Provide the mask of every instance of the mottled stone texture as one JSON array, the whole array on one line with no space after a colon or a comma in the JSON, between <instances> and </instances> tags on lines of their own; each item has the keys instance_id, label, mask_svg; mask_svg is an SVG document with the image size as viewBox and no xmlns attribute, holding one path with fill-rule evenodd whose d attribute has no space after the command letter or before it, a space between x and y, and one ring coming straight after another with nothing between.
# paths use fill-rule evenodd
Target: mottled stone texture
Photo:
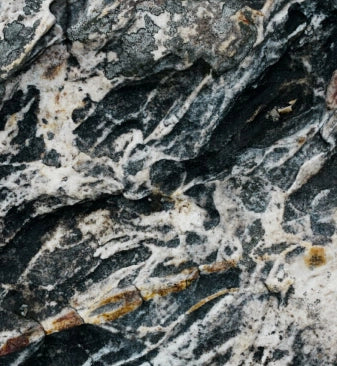
<instances>
[{"instance_id":1,"label":"mottled stone texture","mask_svg":"<svg viewBox=\"0 0 337 366\"><path fill-rule=\"evenodd\" d=\"M162 366L337 365L337 266L337 152L337 0L8 0L0 1L0 365L49 366Z\"/></svg>"}]
</instances>

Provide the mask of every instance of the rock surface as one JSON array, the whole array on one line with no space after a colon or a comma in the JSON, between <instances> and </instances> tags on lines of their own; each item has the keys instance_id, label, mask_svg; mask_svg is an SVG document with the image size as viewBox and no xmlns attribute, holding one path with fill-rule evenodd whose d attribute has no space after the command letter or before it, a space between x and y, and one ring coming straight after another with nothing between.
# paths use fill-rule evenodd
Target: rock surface
<instances>
[{"instance_id":1,"label":"rock surface","mask_svg":"<svg viewBox=\"0 0 337 366\"><path fill-rule=\"evenodd\" d=\"M337 295L337 166L336 142L337 124L337 0L66 0L7 0L0 4L0 365L106 366L303 365L337 365Z\"/></svg>"}]
</instances>

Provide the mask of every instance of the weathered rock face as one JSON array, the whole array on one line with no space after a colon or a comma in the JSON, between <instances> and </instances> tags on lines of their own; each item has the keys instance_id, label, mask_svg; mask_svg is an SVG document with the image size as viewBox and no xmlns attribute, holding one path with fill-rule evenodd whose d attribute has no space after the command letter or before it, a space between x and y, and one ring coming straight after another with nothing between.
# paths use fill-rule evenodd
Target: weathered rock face
<instances>
[{"instance_id":1,"label":"weathered rock face","mask_svg":"<svg viewBox=\"0 0 337 366\"><path fill-rule=\"evenodd\" d=\"M0 4L0 365L94 365L175 366L196 365L337 365L336 319L337 191L336 143L337 121L337 2L333 0L246 0L114 0L11 0Z\"/></svg>"}]
</instances>

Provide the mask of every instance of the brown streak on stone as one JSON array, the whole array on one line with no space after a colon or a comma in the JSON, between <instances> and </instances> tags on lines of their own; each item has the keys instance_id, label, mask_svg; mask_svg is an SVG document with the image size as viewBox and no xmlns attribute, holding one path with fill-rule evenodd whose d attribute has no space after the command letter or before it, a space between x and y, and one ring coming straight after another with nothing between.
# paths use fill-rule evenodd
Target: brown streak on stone
<instances>
[{"instance_id":1,"label":"brown streak on stone","mask_svg":"<svg viewBox=\"0 0 337 366\"><path fill-rule=\"evenodd\" d=\"M238 16L238 20L244 23L245 24L250 25L251 23L245 16L243 13L240 13Z\"/></svg>"},{"instance_id":2,"label":"brown streak on stone","mask_svg":"<svg viewBox=\"0 0 337 366\"><path fill-rule=\"evenodd\" d=\"M13 352L19 351L29 345L29 337L24 334L10 339L9 338L6 342L0 349L0 356L3 356Z\"/></svg>"},{"instance_id":3,"label":"brown streak on stone","mask_svg":"<svg viewBox=\"0 0 337 366\"><path fill-rule=\"evenodd\" d=\"M180 292L184 290L191 285L190 284L199 278L199 272L197 268L193 267L192 268L181 271L181 275L185 275L186 277L179 281L175 282L170 282L170 278L167 276L167 282L160 284L163 286L159 287L155 285L148 284L150 285L141 289L142 296L145 301L149 301L156 296L161 296L159 297L170 295L168 294Z\"/></svg>"},{"instance_id":4,"label":"brown streak on stone","mask_svg":"<svg viewBox=\"0 0 337 366\"><path fill-rule=\"evenodd\" d=\"M222 272L227 270L236 266L236 261L232 260L228 260L230 261L225 261L217 262L210 264L200 266L200 270L204 273L211 274L211 273Z\"/></svg>"},{"instance_id":5,"label":"brown streak on stone","mask_svg":"<svg viewBox=\"0 0 337 366\"><path fill-rule=\"evenodd\" d=\"M143 298L147 301L153 298L157 295L161 297L166 296L171 293L174 293L179 292L185 290L188 286L188 284L186 280L183 280L170 286L165 286L161 288L157 289L155 289L150 293Z\"/></svg>"},{"instance_id":6,"label":"brown streak on stone","mask_svg":"<svg viewBox=\"0 0 337 366\"><path fill-rule=\"evenodd\" d=\"M46 334L49 334L67 329L78 326L84 324L84 323L81 317L74 311L72 311L65 315L58 318L52 322L52 328L50 329L45 330Z\"/></svg>"},{"instance_id":7,"label":"brown streak on stone","mask_svg":"<svg viewBox=\"0 0 337 366\"><path fill-rule=\"evenodd\" d=\"M110 304L117 303L121 302L121 307L115 310L97 315L96 319L91 323L98 324L107 321L112 321L138 308L142 303L142 299L139 294L137 290L128 290L107 298L101 301L96 309L98 309L103 306Z\"/></svg>"},{"instance_id":8,"label":"brown streak on stone","mask_svg":"<svg viewBox=\"0 0 337 366\"><path fill-rule=\"evenodd\" d=\"M142 301L140 296L138 300L131 303L127 303L122 307L118 309L111 312L108 312L98 316L98 319L102 319L105 321L112 321L117 319L128 313L133 311L137 309L142 303ZM102 321L97 322L101 324Z\"/></svg>"},{"instance_id":9,"label":"brown streak on stone","mask_svg":"<svg viewBox=\"0 0 337 366\"><path fill-rule=\"evenodd\" d=\"M51 80L55 78L58 74L59 73L62 66L62 62L61 64L55 65L53 65L49 66L43 74L42 76L44 79L48 79Z\"/></svg>"},{"instance_id":10,"label":"brown streak on stone","mask_svg":"<svg viewBox=\"0 0 337 366\"><path fill-rule=\"evenodd\" d=\"M304 257L305 262L308 267L318 267L326 264L326 257L325 248L323 247L318 246L314 246L309 249L309 250L308 254Z\"/></svg>"},{"instance_id":11,"label":"brown streak on stone","mask_svg":"<svg viewBox=\"0 0 337 366\"><path fill-rule=\"evenodd\" d=\"M235 292L239 291L238 290L238 288L231 288L229 289L225 289L221 290L214 294L210 295L205 298L204 298L190 308L187 312L189 314L195 311L207 303L223 295Z\"/></svg>"},{"instance_id":12,"label":"brown streak on stone","mask_svg":"<svg viewBox=\"0 0 337 366\"><path fill-rule=\"evenodd\" d=\"M306 138L304 137L299 137L297 140L298 144L302 145L306 140Z\"/></svg>"}]
</instances>

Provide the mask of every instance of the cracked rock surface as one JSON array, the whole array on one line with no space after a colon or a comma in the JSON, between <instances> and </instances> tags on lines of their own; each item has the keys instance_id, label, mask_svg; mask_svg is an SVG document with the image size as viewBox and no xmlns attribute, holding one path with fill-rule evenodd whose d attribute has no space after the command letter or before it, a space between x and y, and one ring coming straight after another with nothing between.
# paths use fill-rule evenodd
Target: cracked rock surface
<instances>
[{"instance_id":1,"label":"cracked rock surface","mask_svg":"<svg viewBox=\"0 0 337 366\"><path fill-rule=\"evenodd\" d=\"M337 149L337 0L10 0L0 2L0 365L49 366L162 366L337 365L337 296Z\"/></svg>"}]
</instances>

